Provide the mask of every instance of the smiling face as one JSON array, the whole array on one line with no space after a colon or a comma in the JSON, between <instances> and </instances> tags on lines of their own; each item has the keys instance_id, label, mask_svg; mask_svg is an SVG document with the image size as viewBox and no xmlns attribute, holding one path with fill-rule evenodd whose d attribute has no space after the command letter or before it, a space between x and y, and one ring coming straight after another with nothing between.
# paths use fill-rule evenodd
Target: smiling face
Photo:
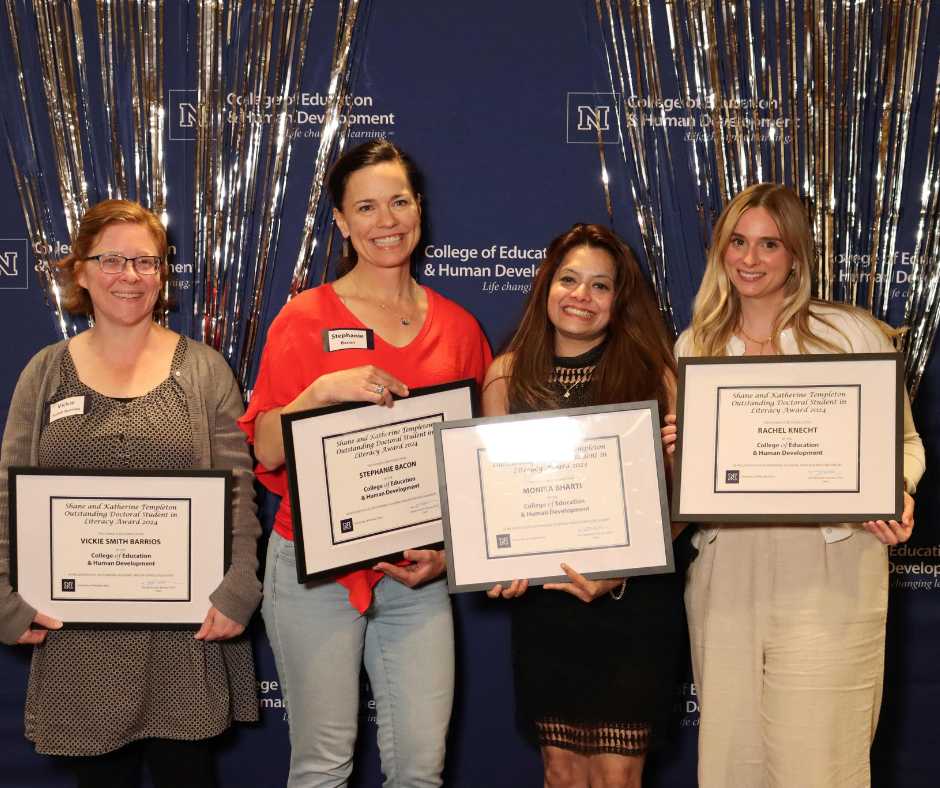
<instances>
[{"instance_id":1,"label":"smiling face","mask_svg":"<svg viewBox=\"0 0 940 788\"><path fill-rule=\"evenodd\" d=\"M589 246L579 246L568 252L554 274L547 298L547 315L555 330L555 353L564 356L579 355L600 343L606 335L613 303L616 273L615 264L611 255L603 249Z\"/></svg>"},{"instance_id":2,"label":"smiling face","mask_svg":"<svg viewBox=\"0 0 940 788\"><path fill-rule=\"evenodd\" d=\"M94 310L95 322L102 325L107 323L128 326L152 319L154 308L162 286L162 277L160 273L142 276L136 273L131 264L127 264L121 273L105 274L95 260L85 260L75 273L77 283L88 291ZM160 252L156 239L145 225L126 222L117 222L105 226L92 245L88 256L115 252L128 258L149 255L159 256Z\"/></svg>"},{"instance_id":3,"label":"smiling face","mask_svg":"<svg viewBox=\"0 0 940 788\"><path fill-rule=\"evenodd\" d=\"M344 238L348 238L357 254L359 262L386 268L407 265L420 237L421 212L418 198L414 193L404 168L399 162L390 161L364 167L352 173L346 183L341 209L334 209L334 217Z\"/></svg>"},{"instance_id":4,"label":"smiling face","mask_svg":"<svg viewBox=\"0 0 940 788\"><path fill-rule=\"evenodd\" d=\"M726 274L742 300L752 300L775 310L782 304L785 294L784 288L793 268L794 257L784 244L778 226L770 213L763 207L757 206L748 209L742 214L734 228L723 256L723 263Z\"/></svg>"}]
</instances>

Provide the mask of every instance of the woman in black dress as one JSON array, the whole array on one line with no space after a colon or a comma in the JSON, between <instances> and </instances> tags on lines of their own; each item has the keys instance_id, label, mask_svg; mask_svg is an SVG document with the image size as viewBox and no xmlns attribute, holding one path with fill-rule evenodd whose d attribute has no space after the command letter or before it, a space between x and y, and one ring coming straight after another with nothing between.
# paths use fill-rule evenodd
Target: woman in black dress
<instances>
[{"instance_id":1,"label":"woman in black dress","mask_svg":"<svg viewBox=\"0 0 940 788\"><path fill-rule=\"evenodd\" d=\"M680 580L673 574L593 581L562 563L570 582L549 584L529 590L527 579L489 590L490 597L512 598L512 640L517 718L526 736L541 747L546 786L618 786L639 788L645 756L655 732L668 714L673 694L676 659L683 624ZM535 278L521 323L507 350L490 367L482 392L485 416L591 405L657 399L662 413L670 413L674 397L675 368L669 339L649 288L627 246L601 225L577 224L551 244Z\"/></svg>"}]
</instances>

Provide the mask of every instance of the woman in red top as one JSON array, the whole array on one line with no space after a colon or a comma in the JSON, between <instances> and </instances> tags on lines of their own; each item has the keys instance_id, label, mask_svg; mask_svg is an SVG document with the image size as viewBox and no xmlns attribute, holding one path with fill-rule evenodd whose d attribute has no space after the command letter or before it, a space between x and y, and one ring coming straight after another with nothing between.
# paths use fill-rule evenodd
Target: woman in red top
<instances>
[{"instance_id":1,"label":"woman in red top","mask_svg":"<svg viewBox=\"0 0 940 788\"><path fill-rule=\"evenodd\" d=\"M408 157L387 140L373 140L338 159L328 178L336 222L344 238L343 275L334 282L306 291L287 303L270 327L254 392L241 425L254 443L259 481L282 497L268 551L263 614L290 716L291 762L288 786L342 786L350 776L358 721L360 665L366 666L375 699L379 747L387 786L440 786L453 690L453 633L450 603L442 573L445 569L443 550L408 550L404 567L386 563L340 575L333 581L297 584L280 414L358 400L392 407L392 395L407 396L409 389L472 377L480 382L492 356L475 318L454 303L417 284L411 275L410 259L421 234L421 198L416 170ZM342 332L358 341L331 343Z\"/></svg>"}]
</instances>

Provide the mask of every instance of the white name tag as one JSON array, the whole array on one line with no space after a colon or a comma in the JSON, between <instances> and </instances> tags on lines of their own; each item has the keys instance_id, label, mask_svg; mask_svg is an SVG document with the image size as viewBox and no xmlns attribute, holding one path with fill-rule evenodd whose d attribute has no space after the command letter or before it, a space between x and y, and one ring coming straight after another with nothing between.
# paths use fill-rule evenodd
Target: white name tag
<instances>
[{"instance_id":1,"label":"white name tag","mask_svg":"<svg viewBox=\"0 0 940 788\"><path fill-rule=\"evenodd\" d=\"M323 339L323 348L325 352L332 352L351 349L374 349L374 337L372 329L342 328L335 329L324 329L322 333Z\"/></svg>"},{"instance_id":2,"label":"white name tag","mask_svg":"<svg viewBox=\"0 0 940 788\"><path fill-rule=\"evenodd\" d=\"M49 424L63 417L85 414L85 395L75 396L50 404L49 413Z\"/></svg>"}]
</instances>

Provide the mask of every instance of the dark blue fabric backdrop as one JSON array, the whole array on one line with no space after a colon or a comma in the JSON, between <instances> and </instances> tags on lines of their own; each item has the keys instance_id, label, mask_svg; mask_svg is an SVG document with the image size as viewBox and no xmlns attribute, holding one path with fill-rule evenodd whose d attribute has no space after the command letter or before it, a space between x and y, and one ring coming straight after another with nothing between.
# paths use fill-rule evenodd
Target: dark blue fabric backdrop
<instances>
[{"instance_id":1,"label":"dark blue fabric backdrop","mask_svg":"<svg viewBox=\"0 0 940 788\"><path fill-rule=\"evenodd\" d=\"M365 53L351 92L382 122L359 127L365 133L383 132L412 153L427 175L426 209L430 220L417 268L421 281L464 305L477 316L497 350L513 329L537 260L548 241L575 221L607 222L596 145L572 143L568 94L608 91L591 3L481 0L469 3L401 1L375 4L367 21ZM935 483L940 368L934 360L927 371L914 412L927 448L928 470L918 497L918 523L913 541L892 555L892 589L885 707L873 756L877 785L887 788L933 788L937 781L940 633L940 554ZM507 619L504 605L468 593L455 598L459 662L455 712L449 742L446 785L458 788L512 788L542 785L538 754L524 744L514 729ZM259 622L255 624L262 722L222 736L220 770L222 785L261 788L284 784L288 753L286 719L273 662ZM0 377L0 405L3 417L18 374L34 351L59 338L28 258L15 278L0 273L0 335L8 337ZM0 786L63 786L69 779L50 759L37 756L23 737L22 710L29 655L26 649L0 649ZM264 318L264 328L284 302L303 218L317 141L315 124L305 124L297 141L294 176L287 187L282 235ZM664 750L650 759L647 786L694 786L697 705L694 686L677 680L673 734ZM171 232L179 265L191 264L193 143L175 139L168 144ZM335 3L317 3L304 91L325 93L329 54L319 42L331 40ZM8 162L0 160L0 246L22 250L26 234ZM354 785L375 787L380 781L369 695L364 686L360 751ZM671 295L681 323L687 322L704 261L670 267ZM612 184L617 228L634 246L639 242L621 177L615 171ZM193 89L194 60L167 57L166 89ZM187 4L168 3L167 40L183 41ZM698 231L679 213L664 218L671 237ZM190 293L178 288L174 324L186 330ZM933 14L927 43L935 64L940 41L940 14ZM266 528L276 502L264 499ZM911 251L913 239L902 237L898 249Z\"/></svg>"}]
</instances>

